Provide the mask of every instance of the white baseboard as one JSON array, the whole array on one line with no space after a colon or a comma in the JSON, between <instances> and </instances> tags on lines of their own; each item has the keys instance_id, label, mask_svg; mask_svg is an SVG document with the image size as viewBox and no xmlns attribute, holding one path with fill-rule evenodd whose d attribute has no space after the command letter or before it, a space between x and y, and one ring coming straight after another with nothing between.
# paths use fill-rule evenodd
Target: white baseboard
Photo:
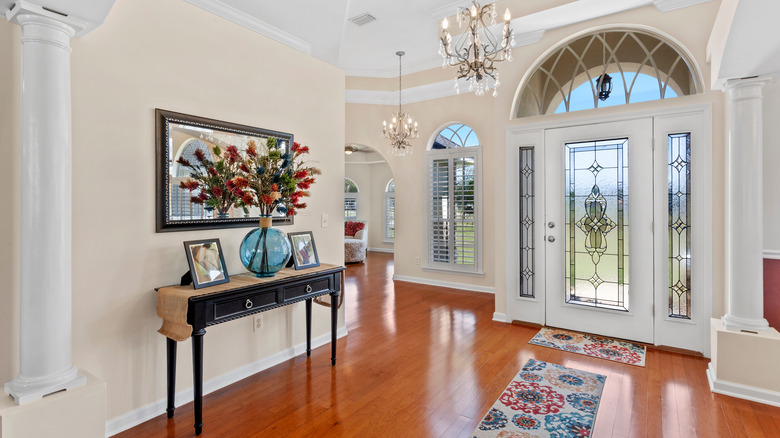
<instances>
[{"instance_id":1,"label":"white baseboard","mask_svg":"<svg viewBox=\"0 0 780 438\"><path fill-rule=\"evenodd\" d=\"M482 286L458 283L427 279L400 275L394 275L392 280L404 281L414 283L457 289L494 294L495 292L495 288L491 287Z\"/></svg>"},{"instance_id":2,"label":"white baseboard","mask_svg":"<svg viewBox=\"0 0 780 438\"><path fill-rule=\"evenodd\" d=\"M717 379L716 373L712 366L712 362L710 362L706 371L710 388L712 392L769 405L780 407L780 392L773 391L732 382Z\"/></svg>"},{"instance_id":3,"label":"white baseboard","mask_svg":"<svg viewBox=\"0 0 780 438\"><path fill-rule=\"evenodd\" d=\"M507 321L507 315L503 313L494 312L492 321L493 320L494 321L506 323L510 321Z\"/></svg>"},{"instance_id":4,"label":"white baseboard","mask_svg":"<svg viewBox=\"0 0 780 438\"><path fill-rule=\"evenodd\" d=\"M394 253L394 249L392 248L373 248L369 247L368 249L367 247L367 251L375 252L390 253Z\"/></svg>"},{"instance_id":5,"label":"white baseboard","mask_svg":"<svg viewBox=\"0 0 780 438\"><path fill-rule=\"evenodd\" d=\"M299 355L305 352L306 347L304 342L234 370L205 382L203 386L203 392L204 396L212 392L227 386ZM127 413L111 419L106 422L106 437L110 437L151 419L165 413L167 402L166 398L139 408ZM193 401L193 388L191 387L176 394L176 408ZM312 349L325 345L330 343L330 332L312 339ZM337 340L348 335L346 327L339 327L337 333Z\"/></svg>"},{"instance_id":6,"label":"white baseboard","mask_svg":"<svg viewBox=\"0 0 780 438\"><path fill-rule=\"evenodd\" d=\"M780 259L780 250L776 250L766 249L763 252L763 258L768 259Z\"/></svg>"}]
</instances>

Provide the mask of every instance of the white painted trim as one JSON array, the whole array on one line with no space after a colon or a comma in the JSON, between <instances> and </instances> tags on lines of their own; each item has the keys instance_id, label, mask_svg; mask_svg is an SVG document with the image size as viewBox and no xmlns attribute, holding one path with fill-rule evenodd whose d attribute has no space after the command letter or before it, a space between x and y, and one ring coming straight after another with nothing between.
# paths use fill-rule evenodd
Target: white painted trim
<instances>
[{"instance_id":1,"label":"white painted trim","mask_svg":"<svg viewBox=\"0 0 780 438\"><path fill-rule=\"evenodd\" d=\"M393 281L402 281L414 283L448 288L495 294L495 287L482 286L459 283L443 281L400 275L393 275Z\"/></svg>"},{"instance_id":2,"label":"white painted trim","mask_svg":"<svg viewBox=\"0 0 780 438\"><path fill-rule=\"evenodd\" d=\"M184 0L184 1L248 29L258 33L311 56L312 48L310 43L274 26L248 14L240 10L230 6L218 0Z\"/></svg>"},{"instance_id":3,"label":"white painted trim","mask_svg":"<svg viewBox=\"0 0 780 438\"><path fill-rule=\"evenodd\" d=\"M780 407L780 392L769 390L718 379L715 372L712 362L710 362L706 371L707 376L711 392L747 400L765 404L773 406Z\"/></svg>"},{"instance_id":4,"label":"white painted trim","mask_svg":"<svg viewBox=\"0 0 780 438\"><path fill-rule=\"evenodd\" d=\"M437 266L429 266L425 265L420 268L424 271L431 272L438 272L448 274L452 274L469 276L476 277L484 277L484 272L480 271L465 271L461 270L458 266L451 268L444 266L439 265Z\"/></svg>"},{"instance_id":5,"label":"white painted trim","mask_svg":"<svg viewBox=\"0 0 780 438\"><path fill-rule=\"evenodd\" d=\"M776 259L776 260L780 259L780 250L777 250L765 249L763 253L763 258L766 259Z\"/></svg>"},{"instance_id":6,"label":"white painted trim","mask_svg":"<svg viewBox=\"0 0 780 438\"><path fill-rule=\"evenodd\" d=\"M394 253L394 249L392 248L380 248L376 247L374 248L370 247L366 249L368 250L367 251L373 252L390 253Z\"/></svg>"},{"instance_id":7,"label":"white painted trim","mask_svg":"<svg viewBox=\"0 0 780 438\"><path fill-rule=\"evenodd\" d=\"M402 90L401 97L403 103L412 103L436 99L444 97L455 96L454 87L457 81L453 79L405 89ZM398 106L398 91L386 91L364 90L346 89L346 103L387 105ZM461 80L460 87L464 90L468 89L468 84Z\"/></svg>"},{"instance_id":8,"label":"white painted trim","mask_svg":"<svg viewBox=\"0 0 780 438\"><path fill-rule=\"evenodd\" d=\"M507 317L505 313L494 312L492 320L498 322L508 323Z\"/></svg>"},{"instance_id":9,"label":"white painted trim","mask_svg":"<svg viewBox=\"0 0 780 438\"><path fill-rule=\"evenodd\" d=\"M203 396L225 387L271 367L293 358L305 352L306 346L304 342L229 372L205 382L203 386ZM164 413L167 405L167 399L162 399L106 421L106 437L110 437L151 419ZM193 401L193 388L190 387L176 394L176 406L179 407ZM312 339L312 350L330 343L330 332ZM348 335L347 327L338 327L337 340Z\"/></svg>"},{"instance_id":10,"label":"white painted trim","mask_svg":"<svg viewBox=\"0 0 780 438\"><path fill-rule=\"evenodd\" d=\"M666 13L678 9L699 4L711 1L709 0L653 0L654 6L660 11Z\"/></svg>"}]
</instances>

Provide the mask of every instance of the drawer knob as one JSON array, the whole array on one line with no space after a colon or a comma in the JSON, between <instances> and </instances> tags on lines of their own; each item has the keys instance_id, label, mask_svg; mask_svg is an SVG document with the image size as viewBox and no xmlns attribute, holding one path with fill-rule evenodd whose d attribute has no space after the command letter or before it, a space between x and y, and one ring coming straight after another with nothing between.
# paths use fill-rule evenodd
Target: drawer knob
<instances>
[{"instance_id":1,"label":"drawer knob","mask_svg":"<svg viewBox=\"0 0 780 438\"><path fill-rule=\"evenodd\" d=\"M307 293L311 293L313 289L312 289L311 285L309 285L307 284L305 289Z\"/></svg>"},{"instance_id":2,"label":"drawer knob","mask_svg":"<svg viewBox=\"0 0 780 438\"><path fill-rule=\"evenodd\" d=\"M245 308L247 309L251 309L253 306L253 304L251 300L249 299L247 299L245 303Z\"/></svg>"}]
</instances>

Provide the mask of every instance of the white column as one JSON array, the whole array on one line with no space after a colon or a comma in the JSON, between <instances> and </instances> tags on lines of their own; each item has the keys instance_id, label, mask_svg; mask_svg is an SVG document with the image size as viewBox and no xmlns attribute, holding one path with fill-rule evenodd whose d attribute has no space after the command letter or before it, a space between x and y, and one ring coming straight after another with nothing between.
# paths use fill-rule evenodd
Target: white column
<instances>
[{"instance_id":1,"label":"white column","mask_svg":"<svg viewBox=\"0 0 780 438\"><path fill-rule=\"evenodd\" d=\"M70 90L70 40L76 30L51 13L16 8L8 19L22 26L22 122L21 223L20 374L5 385L5 391L21 404L54 392L82 385L87 382L71 364L71 113Z\"/></svg>"},{"instance_id":2,"label":"white column","mask_svg":"<svg viewBox=\"0 0 780 438\"><path fill-rule=\"evenodd\" d=\"M728 313L722 318L728 330L764 330L768 328L768 322L763 316L763 215L762 181L763 121L762 106L763 88L769 78L759 77L747 79L728 80L725 89L728 95L728 163L729 223L728 227L729 263Z\"/></svg>"}]
</instances>

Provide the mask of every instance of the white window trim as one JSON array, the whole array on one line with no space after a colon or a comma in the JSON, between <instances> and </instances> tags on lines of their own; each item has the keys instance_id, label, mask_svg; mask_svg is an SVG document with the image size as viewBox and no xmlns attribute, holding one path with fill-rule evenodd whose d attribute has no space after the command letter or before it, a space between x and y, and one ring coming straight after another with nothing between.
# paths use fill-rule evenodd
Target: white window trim
<instances>
[{"instance_id":1,"label":"white window trim","mask_svg":"<svg viewBox=\"0 0 780 438\"><path fill-rule=\"evenodd\" d=\"M484 276L482 260L482 145L462 148L428 150L425 154L425 182L425 253L423 271L436 271L473 276ZM450 162L454 158L461 158L464 157L475 157L475 163L475 245L475 258L476 262L473 267L431 261L431 242L432 238L430 227L431 220L430 201L431 194L430 179L430 164L435 159L448 158Z\"/></svg>"}]
</instances>

